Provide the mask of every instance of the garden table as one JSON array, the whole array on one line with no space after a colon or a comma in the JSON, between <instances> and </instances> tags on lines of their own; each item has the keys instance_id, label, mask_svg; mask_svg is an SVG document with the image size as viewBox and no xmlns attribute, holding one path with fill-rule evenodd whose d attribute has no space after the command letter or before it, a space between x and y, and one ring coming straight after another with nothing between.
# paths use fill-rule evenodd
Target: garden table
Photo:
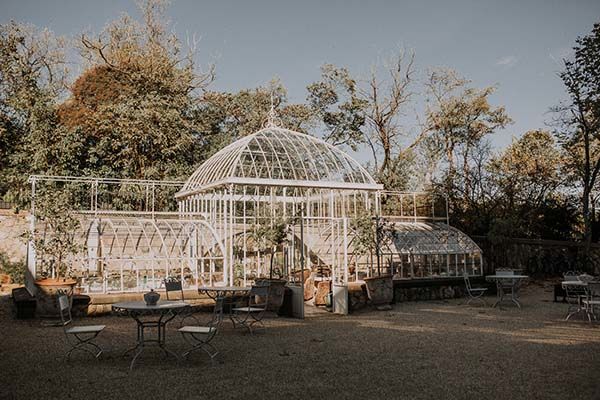
<instances>
[{"instance_id":1,"label":"garden table","mask_svg":"<svg viewBox=\"0 0 600 400\"><path fill-rule=\"evenodd\" d=\"M178 361L180 357L165 346L166 332L166 325L170 321L182 310L190 306L185 301L171 301L165 300L159 302L155 305L148 305L143 301L120 302L112 305L113 311L130 316L137 322L137 341L136 346L126 351L125 354L136 351L130 365L130 370L132 369L136 361L148 343L155 343L164 351L166 355L173 355ZM147 338L145 334L145 329L156 328L157 332L156 337Z\"/></svg>"},{"instance_id":2,"label":"garden table","mask_svg":"<svg viewBox=\"0 0 600 400\"><path fill-rule=\"evenodd\" d=\"M514 275L505 274L507 275L501 274L503 275L490 275L486 276L486 280L491 281L495 281L497 288L497 301L494 303L493 308L504 300L505 293L505 289L509 288L511 296L510 300L517 305L520 310L521 306L519 299L519 292L520 286L522 281L530 277L526 275L520 275L512 274Z\"/></svg>"},{"instance_id":3,"label":"garden table","mask_svg":"<svg viewBox=\"0 0 600 400\"><path fill-rule=\"evenodd\" d=\"M234 302L235 302L238 296L245 296L249 294L251 287L239 286L203 286L198 288L198 292L201 294L203 293L207 294L210 298L216 301L216 297L223 297L224 301L225 311L235 327L235 322L232 311Z\"/></svg>"}]
</instances>

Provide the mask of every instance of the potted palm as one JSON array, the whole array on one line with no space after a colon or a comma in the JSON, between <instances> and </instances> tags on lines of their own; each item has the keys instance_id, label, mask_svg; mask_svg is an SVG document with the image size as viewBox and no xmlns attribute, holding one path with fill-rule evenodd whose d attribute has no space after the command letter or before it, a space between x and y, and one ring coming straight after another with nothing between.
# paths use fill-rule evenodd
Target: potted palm
<instances>
[{"instance_id":1,"label":"potted palm","mask_svg":"<svg viewBox=\"0 0 600 400\"><path fill-rule=\"evenodd\" d=\"M283 303L285 288L287 281L283 278L281 269L274 266L275 258L277 253L287 241L288 231L288 226L287 221L281 218L277 218L266 223L254 226L252 230L252 236L259 251L264 254L270 253L269 268L269 277L260 277L255 281L257 285L269 285L269 302L268 309L271 311L277 311Z\"/></svg>"},{"instance_id":2,"label":"potted palm","mask_svg":"<svg viewBox=\"0 0 600 400\"><path fill-rule=\"evenodd\" d=\"M380 247L385 238L385 223L381 221L379 217L374 217L365 213L356 217L351 223L354 233L354 248L358 256L362 256L369 255L372 260L374 254L377 262L376 273L365 279L368 297L373 306L384 309L393 301L393 283L391 274L382 274L382 270L380 253Z\"/></svg>"},{"instance_id":3,"label":"potted palm","mask_svg":"<svg viewBox=\"0 0 600 400\"><path fill-rule=\"evenodd\" d=\"M38 315L42 317L55 317L59 315L56 298L58 289L71 293L77 282L73 277L70 257L79 252L80 248L75 239L75 232L80 226L79 220L74 217L68 206L69 202L65 194L54 194L39 195L36 199L36 208L34 214L36 221L36 228L32 231L26 233L25 238L32 244L35 254L37 275L35 279L37 308Z\"/></svg>"}]
</instances>

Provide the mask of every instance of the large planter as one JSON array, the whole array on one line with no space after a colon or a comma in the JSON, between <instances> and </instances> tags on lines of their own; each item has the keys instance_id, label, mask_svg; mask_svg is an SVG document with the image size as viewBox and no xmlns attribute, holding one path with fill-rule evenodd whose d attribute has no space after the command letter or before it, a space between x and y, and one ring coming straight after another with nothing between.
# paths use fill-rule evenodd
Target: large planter
<instances>
[{"instance_id":1,"label":"large planter","mask_svg":"<svg viewBox=\"0 0 600 400\"><path fill-rule=\"evenodd\" d=\"M311 275L311 270L307 268L306 269L294 271L292 274L296 283L300 282L300 278L304 282L308 281L307 280Z\"/></svg>"},{"instance_id":2,"label":"large planter","mask_svg":"<svg viewBox=\"0 0 600 400\"><path fill-rule=\"evenodd\" d=\"M267 310L277 312L283 303L285 291L285 286L288 281L281 279L274 279L262 278L256 280L255 284L259 286L263 286L264 285L269 287L269 296Z\"/></svg>"},{"instance_id":3,"label":"large planter","mask_svg":"<svg viewBox=\"0 0 600 400\"><path fill-rule=\"evenodd\" d=\"M378 277L365 278L365 281L367 289L367 293L370 301L372 305L377 306L389 304L393 301L394 295L393 283L391 275L376 276Z\"/></svg>"},{"instance_id":4,"label":"large planter","mask_svg":"<svg viewBox=\"0 0 600 400\"><path fill-rule=\"evenodd\" d=\"M60 318L60 310L58 306L57 293L60 290L64 291L70 296L72 295L74 286L76 285L77 281L73 279L55 279L45 278L47 279L36 280L35 284L37 289L36 298L36 313L38 317L45 318Z\"/></svg>"}]
</instances>

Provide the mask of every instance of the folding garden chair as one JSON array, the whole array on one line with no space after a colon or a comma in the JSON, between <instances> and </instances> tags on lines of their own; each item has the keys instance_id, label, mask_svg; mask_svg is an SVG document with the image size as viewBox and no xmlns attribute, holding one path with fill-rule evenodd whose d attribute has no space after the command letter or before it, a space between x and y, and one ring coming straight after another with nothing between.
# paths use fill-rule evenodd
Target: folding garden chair
<instances>
[{"instance_id":1,"label":"folding garden chair","mask_svg":"<svg viewBox=\"0 0 600 400\"><path fill-rule=\"evenodd\" d=\"M600 307L600 282L595 281L593 282L588 282L587 291L587 297L581 301L584 305L586 314L590 323L593 319L597 319L595 312L594 307Z\"/></svg>"},{"instance_id":2,"label":"folding garden chair","mask_svg":"<svg viewBox=\"0 0 600 400\"><path fill-rule=\"evenodd\" d=\"M255 329L254 325L258 324L265 330L265 326L262 321L267 309L269 293L269 286L264 286L252 286L249 294L247 306L233 308L231 316L234 326L239 324L247 329L250 334L253 334Z\"/></svg>"},{"instance_id":3,"label":"folding garden chair","mask_svg":"<svg viewBox=\"0 0 600 400\"><path fill-rule=\"evenodd\" d=\"M58 297L60 313L63 329L67 339L67 342L71 347L65 356L66 360L70 360L71 354L76 350L84 351L93 355L96 359L102 354L103 350L96 344L92 342L104 329L106 325L99 325L77 326L68 327L66 326L72 323L71 307L68 296L63 292L59 292Z\"/></svg>"},{"instance_id":4,"label":"folding garden chair","mask_svg":"<svg viewBox=\"0 0 600 400\"><path fill-rule=\"evenodd\" d=\"M176 277L166 277L163 281L165 288L166 300L178 300L185 301L182 282L180 278ZM199 324L198 320L193 314L194 311L192 307L188 307L185 311L182 311L179 315L180 318L179 325L181 327L188 323L185 321L190 318L194 321L190 324Z\"/></svg>"},{"instance_id":5,"label":"folding garden chair","mask_svg":"<svg viewBox=\"0 0 600 400\"><path fill-rule=\"evenodd\" d=\"M184 338L192 347L181 355L185 358L194 351L202 349L208 354L212 362L219 353L218 349L211 343L212 341L219 331L223 316L223 309L224 297L216 297L212 319L206 326L190 325L183 326L178 330Z\"/></svg>"},{"instance_id":6,"label":"folding garden chair","mask_svg":"<svg viewBox=\"0 0 600 400\"><path fill-rule=\"evenodd\" d=\"M484 306L488 306L483 296L488 289L486 288L473 288L470 282L469 275L465 272L464 277L466 292L466 296L468 299L466 305L470 304L470 302L474 300L478 300L482 302Z\"/></svg>"},{"instance_id":7,"label":"folding garden chair","mask_svg":"<svg viewBox=\"0 0 600 400\"><path fill-rule=\"evenodd\" d=\"M569 320L573 315L583 312L585 312L585 307L581 301L586 298L587 294L587 288L584 284L578 285L571 285L567 284L563 286L565 293L565 299L568 305L567 316L566 314L565 320ZM572 272L568 272L564 274L564 282L579 282L579 278L578 274Z\"/></svg>"},{"instance_id":8,"label":"folding garden chair","mask_svg":"<svg viewBox=\"0 0 600 400\"><path fill-rule=\"evenodd\" d=\"M177 300L181 300L184 301L184 294L182 285L182 281L176 277L166 277L163 281L165 288L166 296L167 300L172 300L174 295L169 295L170 292L178 292L179 294Z\"/></svg>"}]
</instances>

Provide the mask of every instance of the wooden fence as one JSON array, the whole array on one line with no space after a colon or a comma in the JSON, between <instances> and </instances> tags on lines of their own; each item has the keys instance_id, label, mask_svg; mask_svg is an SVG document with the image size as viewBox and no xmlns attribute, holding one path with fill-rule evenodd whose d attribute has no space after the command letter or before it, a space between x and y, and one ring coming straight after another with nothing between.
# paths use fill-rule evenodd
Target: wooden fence
<instances>
[{"instance_id":1,"label":"wooden fence","mask_svg":"<svg viewBox=\"0 0 600 400\"><path fill-rule=\"evenodd\" d=\"M544 275L549 276L561 275L567 271L580 271L595 275L600 273L600 244L596 243L592 244L590 257L591 261L587 269L583 267L584 244L579 242L510 238L499 243L494 243L484 236L472 236L473 240L482 248L485 274L491 274L498 268L509 268L520 269L530 275Z\"/></svg>"}]
</instances>

